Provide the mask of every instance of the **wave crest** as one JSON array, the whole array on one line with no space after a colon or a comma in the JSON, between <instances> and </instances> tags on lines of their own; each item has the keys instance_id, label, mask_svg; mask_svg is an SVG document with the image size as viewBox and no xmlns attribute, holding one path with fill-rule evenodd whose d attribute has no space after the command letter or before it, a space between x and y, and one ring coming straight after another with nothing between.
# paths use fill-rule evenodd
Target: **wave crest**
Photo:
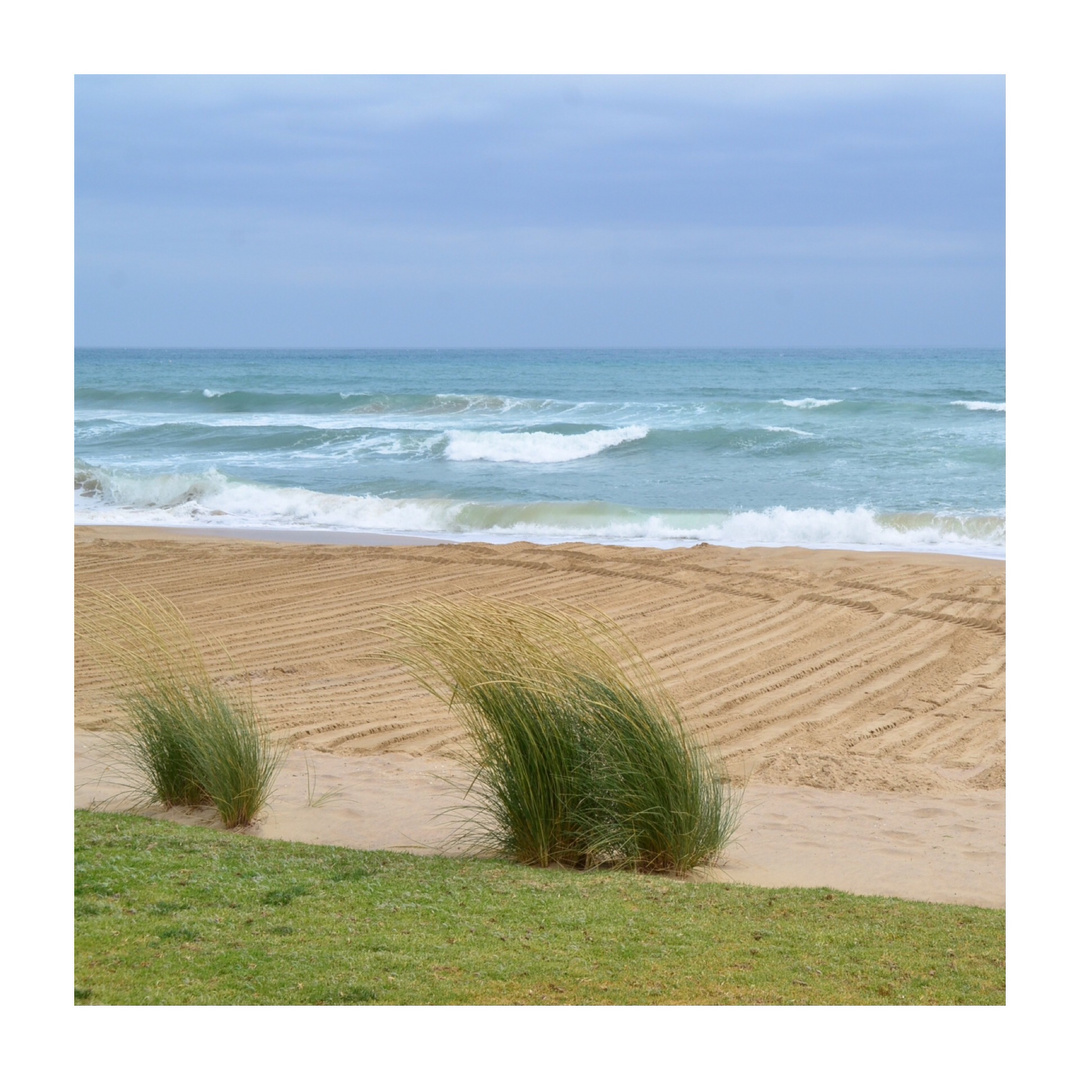
<instances>
[{"instance_id":1,"label":"wave crest","mask_svg":"<svg viewBox=\"0 0 1080 1080\"><path fill-rule=\"evenodd\" d=\"M444 454L448 460L461 462L478 461L548 464L567 462L593 456L620 444L645 438L650 429L642 424L623 428L591 431L578 434L562 434L547 432L524 432L518 433L459 431L450 432Z\"/></svg>"},{"instance_id":2,"label":"wave crest","mask_svg":"<svg viewBox=\"0 0 1080 1080\"><path fill-rule=\"evenodd\" d=\"M814 409L839 404L841 404L843 399L818 399L811 397L799 399L772 399L769 403L776 404L782 404L787 407L803 409Z\"/></svg>"}]
</instances>

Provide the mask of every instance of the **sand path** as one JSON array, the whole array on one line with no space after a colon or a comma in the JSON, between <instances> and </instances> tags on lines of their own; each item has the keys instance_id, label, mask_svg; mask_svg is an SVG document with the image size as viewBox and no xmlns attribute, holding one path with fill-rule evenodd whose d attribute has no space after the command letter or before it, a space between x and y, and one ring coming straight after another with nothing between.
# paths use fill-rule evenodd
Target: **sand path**
<instances>
[{"instance_id":1,"label":"sand path","mask_svg":"<svg viewBox=\"0 0 1080 1080\"><path fill-rule=\"evenodd\" d=\"M855 893L994 907L1005 906L1004 791L939 796L847 792L751 783L744 792L741 825L720 866L698 873L699 878L768 886L820 886ZM455 815L464 805L456 793L468 776L451 763L394 753L349 758L298 749L290 754L277 783L270 808L248 832L261 837L375 850L398 850L421 854L459 854L468 850L456 837ZM132 806L131 778L117 760L114 747L105 733L75 732L75 806L81 809L121 809ZM213 812L141 810L150 816L217 827Z\"/></svg>"}]
</instances>

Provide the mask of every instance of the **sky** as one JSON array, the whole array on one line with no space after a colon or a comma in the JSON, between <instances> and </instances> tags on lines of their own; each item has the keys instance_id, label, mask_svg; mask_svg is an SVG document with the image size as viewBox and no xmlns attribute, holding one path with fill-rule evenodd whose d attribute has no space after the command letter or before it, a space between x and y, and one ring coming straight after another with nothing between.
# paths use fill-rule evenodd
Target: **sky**
<instances>
[{"instance_id":1,"label":"sky","mask_svg":"<svg viewBox=\"0 0 1080 1080\"><path fill-rule=\"evenodd\" d=\"M518 346L1003 347L1005 336L1005 78L993 76L85 76L75 78L75 342L77 346L482 347Z\"/></svg>"}]
</instances>

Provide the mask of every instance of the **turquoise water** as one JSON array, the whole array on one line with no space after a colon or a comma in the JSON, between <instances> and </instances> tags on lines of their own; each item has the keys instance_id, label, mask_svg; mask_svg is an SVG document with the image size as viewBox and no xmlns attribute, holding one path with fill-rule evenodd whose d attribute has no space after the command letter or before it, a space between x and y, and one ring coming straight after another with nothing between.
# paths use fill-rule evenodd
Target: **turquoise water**
<instances>
[{"instance_id":1,"label":"turquoise water","mask_svg":"<svg viewBox=\"0 0 1080 1080\"><path fill-rule=\"evenodd\" d=\"M1003 557L1005 544L1005 360L1001 350L882 351L668 350L79 350L75 358L75 519L78 524L152 524L395 532L481 540L588 541L659 546L699 542L959 552Z\"/></svg>"}]
</instances>

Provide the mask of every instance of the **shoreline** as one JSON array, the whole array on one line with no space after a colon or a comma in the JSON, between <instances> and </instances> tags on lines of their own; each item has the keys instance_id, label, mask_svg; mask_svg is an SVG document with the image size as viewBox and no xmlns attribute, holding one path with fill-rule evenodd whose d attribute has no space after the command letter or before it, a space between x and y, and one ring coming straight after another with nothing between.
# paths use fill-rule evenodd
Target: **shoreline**
<instances>
[{"instance_id":1,"label":"shoreline","mask_svg":"<svg viewBox=\"0 0 1080 1080\"><path fill-rule=\"evenodd\" d=\"M152 539L156 538L195 539L300 544L319 544L345 546L436 546L453 541L407 534L387 533L366 533L325 529L240 527L128 525L74 525L76 538L81 532L112 539Z\"/></svg>"},{"instance_id":2,"label":"shoreline","mask_svg":"<svg viewBox=\"0 0 1080 1080\"><path fill-rule=\"evenodd\" d=\"M384 655L388 613L419 598L477 596L606 614L622 627L678 702L690 733L727 769L755 807L746 835L729 852L730 879L765 884L807 884L929 899L942 887L993 907L1004 903L1005 725L1005 563L961 555L709 546L661 549L584 544L409 543L407 538L379 535L379 544L314 543L282 538L123 526L74 528L76 609L95 590L154 589L178 605L204 649L214 677L244 680L273 735L298 754L319 757L320 791L336 774L408 763L385 827L422 810L428 775L450 768L464 737L457 719ZM114 691L83 637L75 645L75 738L93 740L117 729ZM319 825L315 832L328 836L337 826Z\"/></svg>"},{"instance_id":3,"label":"shoreline","mask_svg":"<svg viewBox=\"0 0 1080 1080\"><path fill-rule=\"evenodd\" d=\"M584 538L575 539L499 538L482 535L451 536L403 533L370 532L303 527L143 525L139 524L99 525L75 524L76 537L81 532L116 538L151 538L155 537L198 538L271 543L370 547L375 546L430 546L472 544L488 545L496 548L514 544L528 544L539 547L556 547L568 545L584 545L650 551L671 551L703 546L729 551L793 551L920 556L982 560L997 563L1005 563L1006 555L913 549L768 543L742 546L734 546L699 540L652 542L643 540L635 542Z\"/></svg>"}]
</instances>

